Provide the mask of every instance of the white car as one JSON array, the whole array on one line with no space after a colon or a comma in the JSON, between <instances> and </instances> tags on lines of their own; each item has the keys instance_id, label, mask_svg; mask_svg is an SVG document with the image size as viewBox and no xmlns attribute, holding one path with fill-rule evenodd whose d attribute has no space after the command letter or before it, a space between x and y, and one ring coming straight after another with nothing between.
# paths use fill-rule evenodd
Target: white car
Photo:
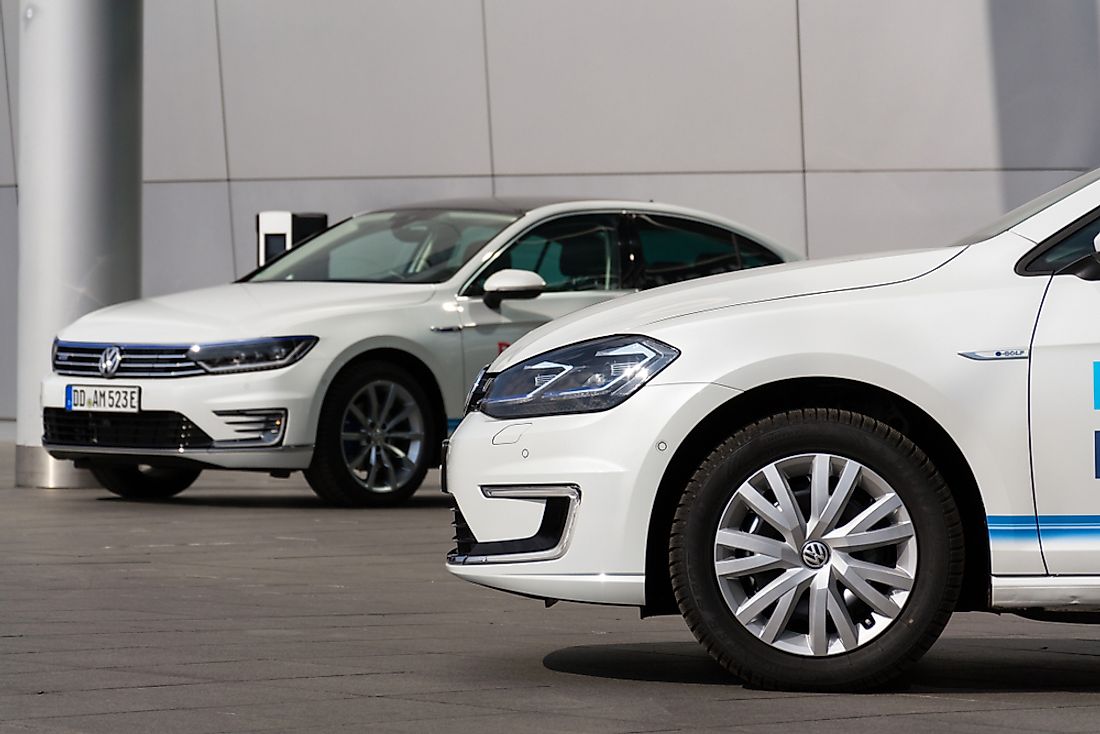
<instances>
[{"instance_id":1,"label":"white car","mask_svg":"<svg viewBox=\"0 0 1100 734\"><path fill-rule=\"evenodd\" d=\"M450 572L479 584L538 598L636 606L644 615L679 612L708 651L726 668L754 684L769 687L858 690L878 686L901 674L932 644L954 610L1010 611L1041 619L1090 621L1071 612L1100 610L1100 318L1100 259L1093 244L1100 229L1100 172L1092 172L1038 199L956 246L869 258L786 265L757 273L721 276L632 296L579 313L531 333L502 354L479 379L471 396L470 411L449 442L444 484L456 501L456 547L447 558Z\"/></svg>"},{"instance_id":2,"label":"white car","mask_svg":"<svg viewBox=\"0 0 1100 734\"><path fill-rule=\"evenodd\" d=\"M126 498L167 498L187 488L205 467L269 471L281 476L301 469L318 496L343 505L393 504L408 498L439 459L442 439L461 417L466 391L478 370L530 329L577 309L634 291L712 273L778 263L790 257L763 236L732 222L682 207L627 201L542 201L488 199L421 204L351 217L234 284L119 304L86 315L57 335L52 372L42 383L44 445L52 455L88 467L106 488Z\"/></svg>"}]
</instances>

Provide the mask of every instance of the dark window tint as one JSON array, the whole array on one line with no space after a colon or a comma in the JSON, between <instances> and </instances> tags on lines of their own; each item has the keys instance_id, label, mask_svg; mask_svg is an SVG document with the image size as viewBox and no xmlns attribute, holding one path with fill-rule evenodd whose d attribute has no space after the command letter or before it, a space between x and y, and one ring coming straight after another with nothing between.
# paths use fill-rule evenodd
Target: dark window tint
<instances>
[{"instance_id":1,"label":"dark window tint","mask_svg":"<svg viewBox=\"0 0 1100 734\"><path fill-rule=\"evenodd\" d=\"M1097 218L1065 237L1034 259L1026 266L1025 271L1029 273L1041 274L1055 272L1068 265L1094 252L1093 241L1100 232L1100 218Z\"/></svg>"},{"instance_id":2,"label":"dark window tint","mask_svg":"<svg viewBox=\"0 0 1100 734\"><path fill-rule=\"evenodd\" d=\"M613 215L581 215L554 220L541 225L523 235L498 256L478 276L467 291L467 295L476 296L483 294L484 283L492 274L504 269L520 269L536 272L547 282L546 292L613 290L621 289L620 263L616 219Z\"/></svg>"},{"instance_id":3,"label":"dark window tint","mask_svg":"<svg viewBox=\"0 0 1100 734\"><path fill-rule=\"evenodd\" d=\"M757 242L748 239L742 235L737 235L737 239L742 269L746 269L783 263L782 259L772 251Z\"/></svg>"},{"instance_id":4,"label":"dark window tint","mask_svg":"<svg viewBox=\"0 0 1100 734\"><path fill-rule=\"evenodd\" d=\"M776 255L758 244L725 229L693 221L653 215L638 215L633 220L639 249L644 265L638 286L643 289L740 269L777 263L781 261Z\"/></svg>"}]
</instances>

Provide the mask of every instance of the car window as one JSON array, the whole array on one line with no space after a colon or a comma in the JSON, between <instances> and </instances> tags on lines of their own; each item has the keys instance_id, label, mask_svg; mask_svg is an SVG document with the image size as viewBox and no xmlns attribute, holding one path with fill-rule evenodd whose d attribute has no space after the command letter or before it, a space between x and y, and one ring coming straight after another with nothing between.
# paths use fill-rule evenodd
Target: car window
<instances>
[{"instance_id":1,"label":"car window","mask_svg":"<svg viewBox=\"0 0 1100 734\"><path fill-rule=\"evenodd\" d=\"M1033 274L1047 274L1055 272L1068 265L1094 252L1093 241L1100 232L1100 218L1096 218L1060 240L1029 262L1023 271Z\"/></svg>"},{"instance_id":2,"label":"car window","mask_svg":"<svg viewBox=\"0 0 1100 734\"><path fill-rule=\"evenodd\" d=\"M617 230L617 218L613 215L582 215L558 219L540 225L523 235L493 260L477 277L466 291L467 295L478 296L484 294L484 282L493 274L504 269L520 269L538 273L547 284L546 292L613 290L621 289L621 268Z\"/></svg>"},{"instance_id":3,"label":"car window","mask_svg":"<svg viewBox=\"0 0 1100 734\"><path fill-rule=\"evenodd\" d=\"M348 219L282 255L245 279L254 282L278 280L408 283L418 282L440 283L450 278L493 237L516 219L516 215L490 212L438 209L410 209L369 213Z\"/></svg>"},{"instance_id":4,"label":"car window","mask_svg":"<svg viewBox=\"0 0 1100 734\"><path fill-rule=\"evenodd\" d=\"M637 286L643 289L740 269L780 263L782 259L763 246L731 231L699 222L671 217L644 214L634 217L635 235L644 265Z\"/></svg>"}]
</instances>

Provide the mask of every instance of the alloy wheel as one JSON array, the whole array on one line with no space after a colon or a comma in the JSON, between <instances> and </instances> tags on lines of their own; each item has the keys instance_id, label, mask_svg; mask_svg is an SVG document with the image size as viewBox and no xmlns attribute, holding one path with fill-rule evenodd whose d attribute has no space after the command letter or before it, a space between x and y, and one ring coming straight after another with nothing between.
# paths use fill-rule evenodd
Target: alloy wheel
<instances>
[{"instance_id":1,"label":"alloy wheel","mask_svg":"<svg viewBox=\"0 0 1100 734\"><path fill-rule=\"evenodd\" d=\"M411 393L404 386L389 380L379 379L366 383L351 399L345 409L341 423L341 447L345 465L353 477L370 492L387 493L401 488L416 472L424 451L425 426L422 411Z\"/></svg>"}]
</instances>

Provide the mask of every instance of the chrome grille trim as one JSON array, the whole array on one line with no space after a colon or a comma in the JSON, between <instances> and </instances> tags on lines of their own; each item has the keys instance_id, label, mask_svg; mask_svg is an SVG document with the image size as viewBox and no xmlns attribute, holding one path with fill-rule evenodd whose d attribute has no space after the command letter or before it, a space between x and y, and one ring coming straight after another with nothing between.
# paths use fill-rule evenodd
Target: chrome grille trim
<instances>
[{"instance_id":1,"label":"chrome grille trim","mask_svg":"<svg viewBox=\"0 0 1100 734\"><path fill-rule=\"evenodd\" d=\"M121 360L118 369L113 378L174 378L209 374L202 367L188 358L189 345L109 344L58 341L53 358L53 370L60 375L82 377L101 377L99 370L99 358L103 351L111 346L117 346L121 351Z\"/></svg>"}]
</instances>

